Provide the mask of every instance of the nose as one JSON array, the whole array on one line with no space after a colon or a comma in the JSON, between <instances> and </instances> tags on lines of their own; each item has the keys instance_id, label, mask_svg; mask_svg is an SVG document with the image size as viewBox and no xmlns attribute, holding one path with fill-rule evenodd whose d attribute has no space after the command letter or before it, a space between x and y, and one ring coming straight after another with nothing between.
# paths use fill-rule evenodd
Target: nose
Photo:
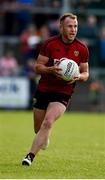
<instances>
[{"instance_id":1,"label":"nose","mask_svg":"<svg viewBox=\"0 0 105 180\"><path fill-rule=\"evenodd\" d=\"M75 29L77 28L73 27L71 28L72 32L75 32L77 30Z\"/></svg>"}]
</instances>

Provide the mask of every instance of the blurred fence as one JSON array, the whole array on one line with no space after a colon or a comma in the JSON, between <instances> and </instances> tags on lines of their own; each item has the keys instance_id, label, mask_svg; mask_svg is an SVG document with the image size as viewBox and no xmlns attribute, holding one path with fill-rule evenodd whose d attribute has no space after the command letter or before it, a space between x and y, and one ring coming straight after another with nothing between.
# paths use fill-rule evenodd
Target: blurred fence
<instances>
[{"instance_id":1,"label":"blurred fence","mask_svg":"<svg viewBox=\"0 0 105 180\"><path fill-rule=\"evenodd\" d=\"M86 82L78 82L74 93L69 106L68 109L68 111L90 111L105 112L105 71L103 74L102 70L97 69L99 70L95 72L92 72L91 71L89 80ZM28 79L24 77L0 77L0 109L28 109L30 101L30 97L31 99L32 97L29 86L29 79ZM101 82L102 88L98 89L93 89L93 91L91 91L90 86L90 85L92 81L94 82L98 80L100 82ZM93 75L94 73L98 75L97 76Z\"/></svg>"},{"instance_id":2,"label":"blurred fence","mask_svg":"<svg viewBox=\"0 0 105 180\"><path fill-rule=\"evenodd\" d=\"M19 77L0 77L0 108L5 109L24 109L28 108L29 104L30 97L29 84L29 80L27 78Z\"/></svg>"},{"instance_id":3,"label":"blurred fence","mask_svg":"<svg viewBox=\"0 0 105 180\"><path fill-rule=\"evenodd\" d=\"M73 94L72 101L71 105L69 105L68 110L73 111L96 111L105 112L105 68L91 67L90 68L90 77L88 81L89 82L78 83L75 90L75 93ZM29 100L32 95L30 95L29 87L24 85L24 83L21 83L23 78L24 77L19 77L19 79L15 77L13 78L2 78L1 76L0 81L0 108L8 108L17 109L15 108L21 109L29 107ZM19 56L20 56L19 59L21 59L21 53L20 55L19 52L19 47L18 49L20 42L19 37L13 37L7 36L9 37L0 37L0 55L2 55L5 47L9 44L9 45L13 47L16 55ZM99 99L97 103L92 102L90 96L90 85L91 81L96 80L100 80L103 85L103 89L100 93L100 95ZM26 83L27 85L29 80L28 78L24 78L26 79L22 81L27 81ZM23 91L24 92L26 93L26 97L22 95L24 95ZM20 95L18 94L20 91ZM12 96L13 94L13 98Z\"/></svg>"}]
</instances>

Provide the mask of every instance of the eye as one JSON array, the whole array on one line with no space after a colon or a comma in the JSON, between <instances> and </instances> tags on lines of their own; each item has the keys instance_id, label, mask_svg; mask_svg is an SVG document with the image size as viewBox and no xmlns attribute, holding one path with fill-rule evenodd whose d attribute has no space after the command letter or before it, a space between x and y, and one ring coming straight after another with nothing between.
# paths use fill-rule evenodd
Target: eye
<instances>
[{"instance_id":1,"label":"eye","mask_svg":"<svg viewBox=\"0 0 105 180\"><path fill-rule=\"evenodd\" d=\"M76 28L77 28L77 25L73 26Z\"/></svg>"}]
</instances>

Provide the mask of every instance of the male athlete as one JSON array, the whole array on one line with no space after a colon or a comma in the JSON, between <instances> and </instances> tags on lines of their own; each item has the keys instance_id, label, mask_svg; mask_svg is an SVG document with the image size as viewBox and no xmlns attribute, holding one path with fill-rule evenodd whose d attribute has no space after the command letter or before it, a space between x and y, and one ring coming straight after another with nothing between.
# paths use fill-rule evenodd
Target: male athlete
<instances>
[{"instance_id":1,"label":"male athlete","mask_svg":"<svg viewBox=\"0 0 105 180\"><path fill-rule=\"evenodd\" d=\"M31 165L32 162L39 150L44 147L48 143L50 132L54 122L65 112L68 104L71 98L76 83L75 82L79 80L80 81L85 81L88 79L89 75L88 61L89 57L89 53L87 47L81 42L76 38L78 27L78 25L77 16L70 13L65 13L64 15L60 17L60 35L52 37L45 42L42 47L35 66L36 72L40 74L41 78L38 85L37 90L35 94L35 99L33 113L34 111L34 127L36 135L36 136L32 144L32 146L29 152L23 160L21 165ZM79 77L74 77L71 81L67 82L61 79L59 73L61 69L58 68L55 62L57 58L57 62L59 60L64 57L69 58L69 59L73 59L78 65L80 69L80 73Z\"/></svg>"}]
</instances>

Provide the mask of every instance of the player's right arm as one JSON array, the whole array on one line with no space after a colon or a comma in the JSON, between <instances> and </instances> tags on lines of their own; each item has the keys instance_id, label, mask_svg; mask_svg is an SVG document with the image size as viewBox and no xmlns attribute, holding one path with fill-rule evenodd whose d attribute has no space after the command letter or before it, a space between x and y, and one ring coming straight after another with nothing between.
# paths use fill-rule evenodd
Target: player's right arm
<instances>
[{"instance_id":1,"label":"player's right arm","mask_svg":"<svg viewBox=\"0 0 105 180\"><path fill-rule=\"evenodd\" d=\"M60 74L58 73L61 69L54 65L55 66L49 66L51 67L46 66L46 65L49 60L50 59L46 56L44 56L40 54L39 55L35 64L35 67L36 73L41 74L52 74L57 76Z\"/></svg>"}]
</instances>

